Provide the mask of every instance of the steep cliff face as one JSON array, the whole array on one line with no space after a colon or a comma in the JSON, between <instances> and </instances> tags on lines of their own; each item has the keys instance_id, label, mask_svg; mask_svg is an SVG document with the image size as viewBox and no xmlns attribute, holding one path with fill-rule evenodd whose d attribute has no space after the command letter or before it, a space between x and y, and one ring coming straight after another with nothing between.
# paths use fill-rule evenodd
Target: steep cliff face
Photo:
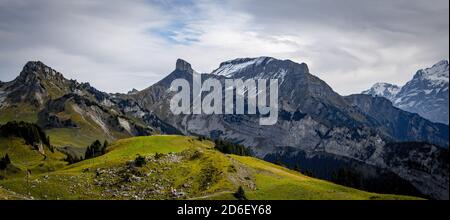
<instances>
[{"instance_id":1,"label":"steep cliff face","mask_svg":"<svg viewBox=\"0 0 450 220\"><path fill-rule=\"evenodd\" d=\"M392 171L396 173L401 177L409 181L424 194L433 198L449 200L449 191L448 187L449 183L449 176L448 172L449 168L448 158L448 150L443 150L435 146L426 143L410 142L406 142L404 143L391 143L386 145L380 153L377 160L380 166L389 167Z\"/></svg>"},{"instance_id":2,"label":"steep cliff face","mask_svg":"<svg viewBox=\"0 0 450 220\"><path fill-rule=\"evenodd\" d=\"M377 129L390 136L393 140L402 141L423 141L437 145L448 149L448 126L443 124L431 122L421 117L417 114L404 111L398 108L394 107L390 101L382 97L372 97L368 95L351 95L344 98L348 101L348 102L376 121L373 124Z\"/></svg>"}]
</instances>

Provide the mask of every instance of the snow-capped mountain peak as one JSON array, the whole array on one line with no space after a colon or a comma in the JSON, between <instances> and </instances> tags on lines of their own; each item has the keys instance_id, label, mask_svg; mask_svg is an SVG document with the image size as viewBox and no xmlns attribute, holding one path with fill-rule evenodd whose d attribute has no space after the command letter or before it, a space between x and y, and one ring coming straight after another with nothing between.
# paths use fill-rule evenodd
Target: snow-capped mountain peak
<instances>
[{"instance_id":1,"label":"snow-capped mountain peak","mask_svg":"<svg viewBox=\"0 0 450 220\"><path fill-rule=\"evenodd\" d=\"M266 57L258 57L256 58L240 58L228 61L221 63L219 68L213 71L212 74L219 75L227 77L231 77L236 74L241 72L251 67L257 66L271 62L274 58Z\"/></svg>"},{"instance_id":2,"label":"snow-capped mountain peak","mask_svg":"<svg viewBox=\"0 0 450 220\"><path fill-rule=\"evenodd\" d=\"M309 69L306 63L297 63L290 60L281 60L270 57L258 57L256 58L240 58L228 61L221 63L219 68L213 71L211 74L232 78L245 80L250 79L256 80L257 79L278 79L280 84L284 83L286 78L290 75L305 74L309 74Z\"/></svg>"},{"instance_id":3,"label":"snow-capped mountain peak","mask_svg":"<svg viewBox=\"0 0 450 220\"><path fill-rule=\"evenodd\" d=\"M393 84L385 83L376 83L368 90L361 92L364 94L366 94L374 96L379 96L387 98L387 99L392 100L397 94L401 89L402 88L398 86Z\"/></svg>"},{"instance_id":4,"label":"snow-capped mountain peak","mask_svg":"<svg viewBox=\"0 0 450 220\"><path fill-rule=\"evenodd\" d=\"M449 107L448 93L449 89L449 63L447 60L443 60L428 68L422 69L417 71L412 80L406 83L403 87L399 88L389 87L390 84L382 83L377 83L370 89L362 93L365 94L369 94L373 96L382 96L392 101L395 106L403 110L416 113L431 121L447 124L449 123Z\"/></svg>"},{"instance_id":5,"label":"snow-capped mountain peak","mask_svg":"<svg viewBox=\"0 0 450 220\"><path fill-rule=\"evenodd\" d=\"M434 65L430 68L422 69L418 71L414 77L414 80L424 80L429 81L434 85L444 85L449 83L449 64L447 60L442 60Z\"/></svg>"}]
</instances>

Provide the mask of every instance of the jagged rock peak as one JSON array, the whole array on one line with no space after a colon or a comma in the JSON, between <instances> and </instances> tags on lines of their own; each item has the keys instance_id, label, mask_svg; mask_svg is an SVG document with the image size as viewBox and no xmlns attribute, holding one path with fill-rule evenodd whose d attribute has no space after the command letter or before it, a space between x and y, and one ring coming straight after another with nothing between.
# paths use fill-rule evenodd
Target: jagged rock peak
<instances>
[{"instance_id":1,"label":"jagged rock peak","mask_svg":"<svg viewBox=\"0 0 450 220\"><path fill-rule=\"evenodd\" d=\"M447 60L442 60L440 61L434 65L433 66L433 67L444 66L448 66L449 65L449 61Z\"/></svg>"},{"instance_id":2,"label":"jagged rock peak","mask_svg":"<svg viewBox=\"0 0 450 220\"><path fill-rule=\"evenodd\" d=\"M300 65L302 68L304 73L310 73L308 65L305 63L301 63Z\"/></svg>"},{"instance_id":3,"label":"jagged rock peak","mask_svg":"<svg viewBox=\"0 0 450 220\"><path fill-rule=\"evenodd\" d=\"M43 63L44 62L38 61L30 61L26 63L20 75L21 77L25 78L29 75L41 75L47 77L47 76L58 77L63 77L62 74L48 66Z\"/></svg>"},{"instance_id":4,"label":"jagged rock peak","mask_svg":"<svg viewBox=\"0 0 450 220\"><path fill-rule=\"evenodd\" d=\"M43 70L47 68L50 70L51 68L44 64L43 62L39 61L28 61L25 65L23 69L25 70L32 71L36 71Z\"/></svg>"},{"instance_id":5,"label":"jagged rock peak","mask_svg":"<svg viewBox=\"0 0 450 220\"><path fill-rule=\"evenodd\" d=\"M185 71L186 71L192 74L193 72L193 68L192 70L191 64L186 61L182 59L177 59L176 66L176 70Z\"/></svg>"},{"instance_id":6,"label":"jagged rock peak","mask_svg":"<svg viewBox=\"0 0 450 220\"><path fill-rule=\"evenodd\" d=\"M414 79L423 79L432 81L436 81L449 84L448 83L449 79L449 62L446 60L441 60L430 68L422 69L418 71L417 72L414 77Z\"/></svg>"},{"instance_id":7,"label":"jagged rock peak","mask_svg":"<svg viewBox=\"0 0 450 220\"><path fill-rule=\"evenodd\" d=\"M139 91L136 89L134 88L127 93L128 95L137 94Z\"/></svg>"}]
</instances>

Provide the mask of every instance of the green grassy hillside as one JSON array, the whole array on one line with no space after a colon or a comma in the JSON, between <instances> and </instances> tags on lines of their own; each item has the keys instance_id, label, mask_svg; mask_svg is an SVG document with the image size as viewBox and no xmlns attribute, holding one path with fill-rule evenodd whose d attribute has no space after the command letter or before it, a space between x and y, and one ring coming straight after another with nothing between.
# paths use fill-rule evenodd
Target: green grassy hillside
<instances>
[{"instance_id":1,"label":"green grassy hillside","mask_svg":"<svg viewBox=\"0 0 450 220\"><path fill-rule=\"evenodd\" d=\"M33 123L36 123L38 119L37 113L35 112L39 111L34 107L30 105L26 104L21 104L17 105L13 105L6 108L2 108L1 110L0 119L0 124L6 124L7 122L14 121L21 121Z\"/></svg>"},{"instance_id":2,"label":"green grassy hillside","mask_svg":"<svg viewBox=\"0 0 450 220\"><path fill-rule=\"evenodd\" d=\"M109 147L105 155L70 165L49 173L36 172L32 174L28 182L24 177L11 177L0 181L0 186L7 192L13 192L19 195L29 195L36 199L208 199L235 199L233 195L240 185L244 188L248 199L268 200L285 199L297 200L312 199L355 199L359 200L374 199L418 199L413 197L370 193L311 178L285 168L253 158L222 154L213 148L213 143L208 141L199 141L194 137L174 136L152 136L132 138L120 140ZM28 160L33 161L34 165L15 162L21 160L16 157L12 157L12 162L20 166L34 167L39 166L39 158L30 155ZM135 161L138 155L145 157L146 164L139 166ZM59 158L55 156L51 161L56 164L61 162Z\"/></svg>"},{"instance_id":3,"label":"green grassy hillside","mask_svg":"<svg viewBox=\"0 0 450 220\"><path fill-rule=\"evenodd\" d=\"M50 172L63 168L66 164L63 160L66 156L60 152L56 151L52 151L46 147L44 149L44 154L36 150L32 146L25 144L24 140L20 138L4 138L0 137L0 156L8 154L11 160L11 169L7 169L3 171L0 171L0 176L9 178L14 177L21 177L25 176L27 170L29 170L34 174L38 174Z\"/></svg>"},{"instance_id":4,"label":"green grassy hillside","mask_svg":"<svg viewBox=\"0 0 450 220\"><path fill-rule=\"evenodd\" d=\"M125 130L121 131L118 124L115 128L106 123L108 116L117 117L118 115L115 110L102 109L106 111L104 112L98 108L94 108L90 106L84 106L79 104L68 98L62 105L64 106L59 111L51 112L52 116L56 117L61 121L70 120L75 126L74 127L68 126L65 127L53 126L46 127L48 116L44 116L40 115L43 110L49 111L43 107L38 108L25 103L15 104L1 109L0 118L0 125L15 121L22 121L37 124L44 129L46 133L50 138L53 145L60 147L67 147L76 154L85 150L87 146L96 140L107 141L111 142L120 139L133 136ZM130 118L131 121L144 127L141 122L134 118Z\"/></svg>"},{"instance_id":5,"label":"green grassy hillside","mask_svg":"<svg viewBox=\"0 0 450 220\"><path fill-rule=\"evenodd\" d=\"M125 133L114 132L114 130L108 128L107 132L103 130L99 119L96 121L94 120L95 116L94 114L89 114L87 110L82 110L77 104L70 100L65 103L64 111L59 112L57 116L62 119L69 119L78 126L75 128L57 128L47 129L46 132L51 138L52 142L55 146L70 146L74 148L80 148L84 150L87 146L96 140L106 140L110 141L118 139L130 137L132 135L125 135ZM114 113L110 112L108 113L114 116ZM83 113L92 116L87 116L80 113ZM102 125L106 128L108 126Z\"/></svg>"},{"instance_id":6,"label":"green grassy hillside","mask_svg":"<svg viewBox=\"0 0 450 220\"><path fill-rule=\"evenodd\" d=\"M30 198L16 193L8 190L6 190L1 187L0 188L0 200L26 200L30 199Z\"/></svg>"},{"instance_id":7,"label":"green grassy hillside","mask_svg":"<svg viewBox=\"0 0 450 220\"><path fill-rule=\"evenodd\" d=\"M58 128L46 129L46 131L55 146L69 146L73 148L79 148L83 150L91 143L97 139L104 140L112 140L116 138L130 137L116 133L109 136L93 121L89 118L84 118L78 113L73 110L72 106L67 106L68 110L57 115L63 119L71 119L77 124L78 128ZM0 125L13 121L22 121L32 123L38 123L38 113L40 110L25 104L16 105L10 106L1 110L0 119Z\"/></svg>"}]
</instances>

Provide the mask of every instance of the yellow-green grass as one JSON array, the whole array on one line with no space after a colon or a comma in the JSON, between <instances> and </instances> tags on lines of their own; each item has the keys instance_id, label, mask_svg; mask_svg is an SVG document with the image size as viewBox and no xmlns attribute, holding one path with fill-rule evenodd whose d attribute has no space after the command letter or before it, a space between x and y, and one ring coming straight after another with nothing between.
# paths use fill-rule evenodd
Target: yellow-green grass
<instances>
[{"instance_id":1,"label":"yellow-green grass","mask_svg":"<svg viewBox=\"0 0 450 220\"><path fill-rule=\"evenodd\" d=\"M73 109L68 103L66 105L67 112L60 113L58 116L67 119L72 119L77 124L78 128L61 128L47 129L46 132L49 136L53 145L61 147L66 146L85 148L96 140L112 140L113 138L106 135L96 123L91 120L86 120L76 112ZM32 123L36 123L38 120L37 112L40 111L34 107L24 104L19 104L21 105L7 107L1 110L0 115L0 124L5 124L12 121L22 121ZM124 138L124 136L120 134L112 134L118 138Z\"/></svg>"},{"instance_id":2,"label":"yellow-green grass","mask_svg":"<svg viewBox=\"0 0 450 220\"><path fill-rule=\"evenodd\" d=\"M231 166L231 162L221 153L213 150L213 142L199 141L192 137L164 135L156 136L138 137L120 140L110 146L107 154L93 159L86 160L68 167L60 172L73 174L88 169L93 170L99 168L107 168L122 165L128 161L134 160L138 155L145 156L155 155L156 153L163 154L184 152L187 154L197 151L202 152L202 158L198 160L186 160L181 163L175 164L153 165L149 165L149 168L158 168L165 167L170 169L162 173L158 174L157 178L168 179L172 184L176 188L187 182L191 182L192 194L206 194L220 190L234 190L234 186L227 181L223 176L218 177L215 185L211 186L207 189L202 189L200 183L203 176L203 172L208 169L212 169L217 170L217 173L225 173L227 169Z\"/></svg>"},{"instance_id":3,"label":"yellow-green grass","mask_svg":"<svg viewBox=\"0 0 450 220\"><path fill-rule=\"evenodd\" d=\"M28 186L24 178L18 178L4 181L0 181L0 185L2 185L6 188L25 194L31 193L35 198L46 199L122 199L102 196L103 188L94 185L93 180L95 176L95 172L97 168L109 168L124 165L127 161L135 159L137 154L144 156L150 156L158 153L163 154L181 152L188 154L198 150L203 151L201 159L195 160L187 160L180 163L170 164L149 164L145 169L147 170L152 169L171 168L161 173L155 174L149 178L163 179L169 182L172 187L179 188L184 184L190 182L190 190L187 190L190 195L207 195L219 190L234 190L235 187L220 175L213 186L206 188L202 188L201 184L204 170L213 167L223 173L230 166L230 162L224 155L219 152L212 150L212 142L199 142L194 138L178 136L151 136L149 137L139 137L130 139L120 140L111 146L108 153L100 157L83 161L52 173L45 174L46 178L42 175L35 175L31 177ZM153 182L135 183L134 187L143 189L148 188ZM168 199L167 195L153 197L152 199ZM166 188L165 193L171 189Z\"/></svg>"},{"instance_id":4,"label":"yellow-green grass","mask_svg":"<svg viewBox=\"0 0 450 220\"><path fill-rule=\"evenodd\" d=\"M89 145L96 140L104 140L108 139L104 131L94 122L90 118L86 118L78 113L74 108L74 104L70 102L65 102L65 111L58 114L58 117L65 119L71 119L77 126L77 128L61 128L49 129L45 131L50 137L52 144L59 147L68 146L81 148L85 148Z\"/></svg>"},{"instance_id":5,"label":"yellow-green grass","mask_svg":"<svg viewBox=\"0 0 450 220\"><path fill-rule=\"evenodd\" d=\"M95 141L98 140L102 142L105 140L112 142L119 139L128 138L131 136L125 132L121 132L110 129L109 133L102 129L100 125L89 116L82 115L74 109L75 104L72 100L65 103L64 111L58 113L57 115L60 119L67 120L69 119L74 122L77 126L76 128L57 128L45 129L46 134L50 137L52 145L59 147L69 147L73 149L80 148L74 152L82 152L91 144ZM13 121L22 121L32 123L38 123L38 113L40 110L27 104L20 104L18 105L10 106L2 109L0 113L0 125ZM51 95L54 98L62 95L57 92ZM114 115L114 111L110 111L109 114Z\"/></svg>"},{"instance_id":6,"label":"yellow-green grass","mask_svg":"<svg viewBox=\"0 0 450 220\"><path fill-rule=\"evenodd\" d=\"M330 182L309 177L288 169L263 161L253 158L248 157L232 156L233 158L254 169L257 189L253 191L248 191L247 195L249 199L262 200L260 199L283 200L297 199L314 200L370 200L379 199L383 200L402 199L417 199L417 197L393 195L371 193L335 184Z\"/></svg>"},{"instance_id":7,"label":"yellow-green grass","mask_svg":"<svg viewBox=\"0 0 450 220\"><path fill-rule=\"evenodd\" d=\"M186 137L178 136L145 136L119 140L113 144L108 149L108 153L99 157L87 160L81 162L68 167L66 170L78 170L88 168L106 167L121 164L127 161L135 159L137 155L146 156L153 155L157 153L173 153L180 152L192 146L194 139L187 139Z\"/></svg>"},{"instance_id":8,"label":"yellow-green grass","mask_svg":"<svg viewBox=\"0 0 450 220\"><path fill-rule=\"evenodd\" d=\"M20 200L29 199L26 197L2 188L0 186L0 200Z\"/></svg>"},{"instance_id":9,"label":"yellow-green grass","mask_svg":"<svg viewBox=\"0 0 450 220\"><path fill-rule=\"evenodd\" d=\"M65 94L68 94L69 92L69 85L65 85L61 88L64 88L62 89L51 82L47 80L42 80L41 83L42 85L45 89L48 94L50 99L56 99L61 97Z\"/></svg>"},{"instance_id":10,"label":"yellow-green grass","mask_svg":"<svg viewBox=\"0 0 450 220\"><path fill-rule=\"evenodd\" d=\"M9 190L25 195L29 193L35 198L40 199L132 199L125 196L115 196L105 193L109 188L93 184L97 174L97 170L124 167L138 155L150 157L158 153L175 155L183 158L178 162L151 162L138 170L142 172L157 171L146 177L140 182L126 183L136 191L140 191L153 188L155 183L167 186L160 194L143 199L174 199L167 194L172 189L184 190L187 196L182 199L204 199L209 200L218 199L223 200L234 199L233 193L240 186L244 187L248 199L257 200L330 200L405 199L420 199L413 197L370 193L312 178L276 165L254 158L223 154L213 149L214 144L209 141L200 141L193 137L177 136L151 136L131 138L120 140L112 144L105 155L80 162L50 173L33 175L28 182L22 177L0 181L0 185ZM189 187L183 187L189 183Z\"/></svg>"},{"instance_id":11,"label":"yellow-green grass","mask_svg":"<svg viewBox=\"0 0 450 220\"><path fill-rule=\"evenodd\" d=\"M69 146L71 147L85 149L96 140L102 141L107 139L104 135L99 132L95 130L87 130L83 129L83 130L76 128L57 128L53 129L49 129L45 131L50 138L52 145L59 147L64 147Z\"/></svg>"},{"instance_id":12,"label":"yellow-green grass","mask_svg":"<svg viewBox=\"0 0 450 220\"><path fill-rule=\"evenodd\" d=\"M100 192L98 189L91 184L92 180L92 176L81 173L76 175L60 173L59 174L33 175L28 179L24 177L5 180L6 181L0 181L0 184L6 189L8 189L17 193L31 197L35 199L68 200L82 200L101 199Z\"/></svg>"},{"instance_id":13,"label":"yellow-green grass","mask_svg":"<svg viewBox=\"0 0 450 220\"><path fill-rule=\"evenodd\" d=\"M7 122L14 121L22 121L26 122L33 123L37 122L37 112L39 112L35 109L36 108L28 105L22 104L20 105L11 106L1 109L0 116L0 124L6 124Z\"/></svg>"},{"instance_id":14,"label":"yellow-green grass","mask_svg":"<svg viewBox=\"0 0 450 220\"><path fill-rule=\"evenodd\" d=\"M115 131L110 131L113 133L106 133L97 122L95 122L92 118L88 116L82 115L75 110L75 104L71 102L65 102L65 111L58 114L59 118L72 120L77 126L76 128L59 128L49 129L45 131L50 137L52 144L59 147L69 147L86 149L92 143L97 140L102 141L106 140L110 142L120 139L131 137L124 132L122 133Z\"/></svg>"},{"instance_id":15,"label":"yellow-green grass","mask_svg":"<svg viewBox=\"0 0 450 220\"><path fill-rule=\"evenodd\" d=\"M15 173L2 173L9 177L10 175L15 176L24 176L27 170L31 170L32 173L44 173L54 171L62 168L67 164L63 160L66 156L60 152L56 151L52 152L46 147L44 148L45 156L41 153L33 148L32 146L26 145L24 140L20 138L0 138L0 155L5 156L7 153L9 157L13 166L21 170L21 172Z\"/></svg>"}]
</instances>

